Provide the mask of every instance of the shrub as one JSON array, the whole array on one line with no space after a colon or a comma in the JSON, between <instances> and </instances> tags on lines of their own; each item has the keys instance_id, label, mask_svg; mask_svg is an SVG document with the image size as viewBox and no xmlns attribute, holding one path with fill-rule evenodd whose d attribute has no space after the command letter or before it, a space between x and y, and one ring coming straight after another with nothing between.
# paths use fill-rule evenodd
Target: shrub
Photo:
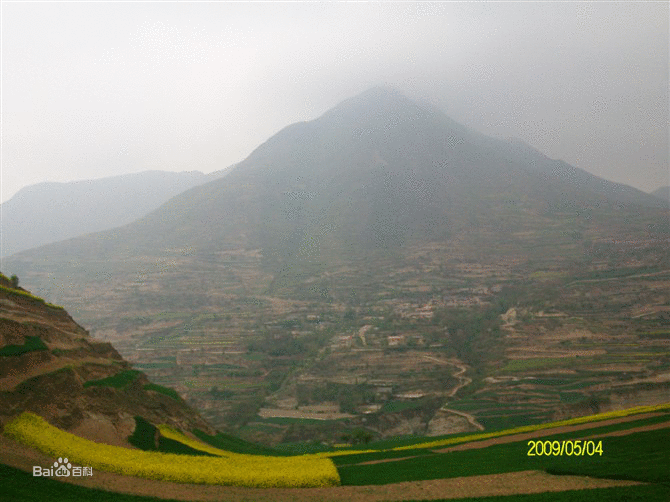
<instances>
[{"instance_id":1,"label":"shrub","mask_svg":"<svg viewBox=\"0 0 670 502\"><path fill-rule=\"evenodd\" d=\"M181 402L182 400L181 396L173 389L152 383L143 385L145 390L154 391L170 397L175 400Z\"/></svg>"},{"instance_id":2,"label":"shrub","mask_svg":"<svg viewBox=\"0 0 670 502\"><path fill-rule=\"evenodd\" d=\"M23 345L8 345L0 349L0 356L19 356L25 353L36 351L48 350L48 348L41 339L39 336L32 336L26 338Z\"/></svg>"},{"instance_id":3,"label":"shrub","mask_svg":"<svg viewBox=\"0 0 670 502\"><path fill-rule=\"evenodd\" d=\"M112 376L97 380L91 380L84 383L84 388L94 386L98 386L118 388L124 388L138 378L141 372L136 370L124 370Z\"/></svg>"},{"instance_id":4,"label":"shrub","mask_svg":"<svg viewBox=\"0 0 670 502\"><path fill-rule=\"evenodd\" d=\"M135 429L132 435L128 437L128 442L137 448L144 451L153 451L157 450L156 441L155 442L157 428L140 416L135 416Z\"/></svg>"}]
</instances>

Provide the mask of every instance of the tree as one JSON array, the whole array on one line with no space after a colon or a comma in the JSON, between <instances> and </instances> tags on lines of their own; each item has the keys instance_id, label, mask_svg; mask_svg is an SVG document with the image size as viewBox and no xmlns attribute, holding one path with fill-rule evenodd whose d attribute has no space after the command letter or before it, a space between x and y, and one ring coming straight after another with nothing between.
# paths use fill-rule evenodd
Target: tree
<instances>
[{"instance_id":1,"label":"tree","mask_svg":"<svg viewBox=\"0 0 670 502\"><path fill-rule=\"evenodd\" d=\"M18 276L14 274L15 275L12 275L10 279L12 287L14 288L18 288L19 286L19 280Z\"/></svg>"},{"instance_id":2,"label":"tree","mask_svg":"<svg viewBox=\"0 0 670 502\"><path fill-rule=\"evenodd\" d=\"M373 437L371 433L367 430L360 428L356 428L352 433L351 437L353 444L367 444L371 441Z\"/></svg>"}]
</instances>

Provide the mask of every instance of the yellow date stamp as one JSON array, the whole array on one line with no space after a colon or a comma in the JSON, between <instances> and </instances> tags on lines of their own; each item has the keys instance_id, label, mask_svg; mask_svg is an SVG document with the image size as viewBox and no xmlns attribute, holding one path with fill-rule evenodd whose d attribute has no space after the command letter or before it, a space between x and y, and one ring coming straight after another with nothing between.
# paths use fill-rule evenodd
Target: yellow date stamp
<instances>
[{"instance_id":1,"label":"yellow date stamp","mask_svg":"<svg viewBox=\"0 0 670 502\"><path fill-rule=\"evenodd\" d=\"M529 440L528 445L529 449L526 456L561 456L565 455L570 456L592 456L597 455L602 456L603 452L603 448L602 441L584 440L562 440L564 441L552 440L541 441Z\"/></svg>"}]
</instances>

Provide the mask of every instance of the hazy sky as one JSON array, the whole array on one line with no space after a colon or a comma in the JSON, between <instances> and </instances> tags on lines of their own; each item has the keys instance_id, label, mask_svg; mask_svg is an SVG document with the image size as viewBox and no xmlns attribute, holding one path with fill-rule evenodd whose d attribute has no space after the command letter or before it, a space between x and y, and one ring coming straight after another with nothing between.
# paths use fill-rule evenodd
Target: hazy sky
<instances>
[{"instance_id":1,"label":"hazy sky","mask_svg":"<svg viewBox=\"0 0 670 502\"><path fill-rule=\"evenodd\" d=\"M456 3L226 3L56 2L38 3L1 1L2 20L2 182L0 198L7 201L19 188L42 181L67 181L155 169L214 171L243 159L257 146L288 123L314 119L340 101L378 84L393 84L411 96L429 99L458 121L489 134L520 137L552 158L559 158L595 174L649 191L668 183L668 46L669 2L629 3L590 2Z\"/></svg>"}]
</instances>

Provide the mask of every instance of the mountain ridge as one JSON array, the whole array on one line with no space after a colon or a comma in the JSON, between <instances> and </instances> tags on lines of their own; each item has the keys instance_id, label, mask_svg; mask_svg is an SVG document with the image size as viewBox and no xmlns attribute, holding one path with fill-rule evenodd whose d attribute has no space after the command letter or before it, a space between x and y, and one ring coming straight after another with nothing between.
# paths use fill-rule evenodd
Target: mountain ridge
<instances>
[{"instance_id":1,"label":"mountain ridge","mask_svg":"<svg viewBox=\"0 0 670 502\"><path fill-rule=\"evenodd\" d=\"M561 161L552 160L528 145L491 138L466 128L434 109L428 110L392 88L374 88L337 105L313 121L288 125L255 149L246 159L225 172L226 176L183 192L130 225L43 248L36 254L57 256L61 252L80 258L92 253L102 256L132 256L132 247L142 253L163 253L186 245L201 251L231 248L263 249L264 260L278 263L295 256L317 257L328 248L365 249L388 249L419 238L441 239L450 234L468 232L473 223L487 225L492 216L515 210L517 223L510 219L507 224L518 227L538 216L569 212L581 226L587 225L593 211L617 212L623 208L631 214L647 214L665 206L658 198L594 176ZM9 264L24 262L33 252L18 254Z\"/></svg>"},{"instance_id":2,"label":"mountain ridge","mask_svg":"<svg viewBox=\"0 0 670 502\"><path fill-rule=\"evenodd\" d=\"M18 252L92 232L102 231L130 223L150 212L175 195L182 191L225 175L225 169L207 175L197 171L176 172L152 170L129 174L69 182L43 182L21 188L11 199L2 204L2 255L8 256Z\"/></svg>"},{"instance_id":3,"label":"mountain ridge","mask_svg":"<svg viewBox=\"0 0 670 502\"><path fill-rule=\"evenodd\" d=\"M658 197L666 201L670 201L670 186L662 186L655 190L656 191L651 192L651 195Z\"/></svg>"}]
</instances>

